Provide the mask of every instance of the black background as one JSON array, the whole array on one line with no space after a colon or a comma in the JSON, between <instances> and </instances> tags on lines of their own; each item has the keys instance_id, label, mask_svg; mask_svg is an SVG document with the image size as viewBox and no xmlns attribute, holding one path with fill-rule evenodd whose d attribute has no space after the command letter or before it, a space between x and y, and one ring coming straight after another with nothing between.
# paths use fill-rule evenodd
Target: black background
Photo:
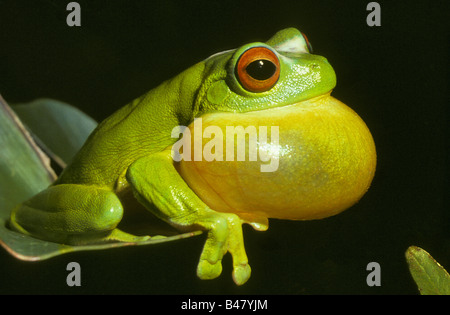
<instances>
[{"instance_id":1,"label":"black background","mask_svg":"<svg viewBox=\"0 0 450 315\"><path fill-rule=\"evenodd\" d=\"M268 232L257 232L244 225L244 238L252 272L251 279L239 288L231 281L231 258L225 256L223 274L217 280L203 281L196 278L195 271L205 236L159 245L91 252L72 253L41 262L30 263L16 260L4 250L0 250L0 294L56 294L318 294L418 294L417 289L408 272L403 254L409 245L418 245L429 251L441 264L450 269L450 237L448 147L449 62L448 5L443 1L381 1L381 27L369 27L366 23L366 1L80 1L82 27L69 27L66 23L68 1L16 1L0 1L0 92L9 103L25 102L40 97L56 98L76 106L98 120L102 120L129 101L213 53L254 41L264 41L282 28L293 26L307 34L317 54L327 57L337 73L337 85L332 95L350 106L363 118L371 130L377 146L378 160L377 172L371 189L357 205L337 216L322 220L302 222L271 220ZM81 265L81 287L68 287L66 265L73 260ZM381 287L368 287L366 265L373 260L381 265Z\"/></svg>"}]
</instances>

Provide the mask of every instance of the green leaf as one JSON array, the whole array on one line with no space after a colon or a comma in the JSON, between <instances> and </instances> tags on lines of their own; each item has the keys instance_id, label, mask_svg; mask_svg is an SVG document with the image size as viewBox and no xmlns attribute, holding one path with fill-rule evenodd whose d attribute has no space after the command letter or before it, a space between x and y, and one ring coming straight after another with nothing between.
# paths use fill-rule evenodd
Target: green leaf
<instances>
[{"instance_id":1,"label":"green leaf","mask_svg":"<svg viewBox=\"0 0 450 315\"><path fill-rule=\"evenodd\" d=\"M4 220L9 217L9 212L12 207L40 191L44 189L55 180L56 176L49 166L50 162L48 158L36 145L18 118L0 95L0 205L0 218Z\"/></svg>"},{"instance_id":2,"label":"green leaf","mask_svg":"<svg viewBox=\"0 0 450 315\"><path fill-rule=\"evenodd\" d=\"M74 107L62 102L50 99L39 99L26 104L17 104L12 107L20 119L31 133L35 135L42 143L53 153L60 157L65 164L69 164L76 153L81 147L89 135L95 128L97 124L93 119Z\"/></svg>"},{"instance_id":3,"label":"green leaf","mask_svg":"<svg viewBox=\"0 0 450 315\"><path fill-rule=\"evenodd\" d=\"M8 227L9 216L13 207L46 188L55 180L56 176L50 166L50 161L48 157L36 144L33 138L39 138L43 145L48 148L49 152L54 151L69 162L84 142L96 124L92 119L67 104L47 99L39 100L28 105L21 105L14 108L28 124L26 129L16 114L0 96L0 243L10 254L19 259L31 261L42 260L69 252L78 251L106 249L134 245L147 245L181 239L201 234L201 231L173 235L165 229L159 230L165 232L168 237L156 237L143 242L129 243L119 242L96 245L76 246L69 246L40 240L12 231ZM30 136L29 129L35 137Z\"/></svg>"},{"instance_id":4,"label":"green leaf","mask_svg":"<svg viewBox=\"0 0 450 315\"><path fill-rule=\"evenodd\" d=\"M23 255L27 255L33 251L23 249L23 240L29 238L11 231L7 227L7 221L9 217L11 209L17 204L23 201L44 189L53 182L56 177L49 165L49 159L35 144L16 115L0 95L0 204L0 243L11 253L17 253L18 256ZM49 251L41 249L36 251L45 256ZM45 248L45 246L32 247L35 248Z\"/></svg>"},{"instance_id":5,"label":"green leaf","mask_svg":"<svg viewBox=\"0 0 450 315\"><path fill-rule=\"evenodd\" d=\"M405 254L411 275L418 286L421 295L450 295L450 276L446 270L426 251L416 246L410 246L407 250Z\"/></svg>"}]
</instances>

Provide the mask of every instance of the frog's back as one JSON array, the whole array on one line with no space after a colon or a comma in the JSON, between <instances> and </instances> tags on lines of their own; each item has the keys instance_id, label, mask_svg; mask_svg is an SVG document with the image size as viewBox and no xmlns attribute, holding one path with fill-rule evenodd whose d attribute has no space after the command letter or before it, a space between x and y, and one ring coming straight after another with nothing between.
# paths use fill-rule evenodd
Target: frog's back
<instances>
[{"instance_id":1,"label":"frog's back","mask_svg":"<svg viewBox=\"0 0 450 315\"><path fill-rule=\"evenodd\" d=\"M54 184L65 184L70 183L92 185L98 185L103 187L114 188L118 180L124 178L128 166L141 157L162 150L177 139L171 139L170 133L164 133L155 121L151 112L152 104L152 96L147 93L117 111L97 126L80 150L75 156L72 163L65 169Z\"/></svg>"}]
</instances>

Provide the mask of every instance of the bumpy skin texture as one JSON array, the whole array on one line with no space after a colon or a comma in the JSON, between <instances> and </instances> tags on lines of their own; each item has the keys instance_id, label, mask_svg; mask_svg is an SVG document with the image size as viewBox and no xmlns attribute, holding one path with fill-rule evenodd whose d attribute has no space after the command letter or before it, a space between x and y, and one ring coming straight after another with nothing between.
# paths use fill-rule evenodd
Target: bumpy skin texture
<instances>
[{"instance_id":1,"label":"bumpy skin texture","mask_svg":"<svg viewBox=\"0 0 450 315\"><path fill-rule=\"evenodd\" d=\"M335 85L335 73L325 58L310 54L304 37L298 30L290 28L279 32L267 42L247 44L235 50L219 53L195 65L130 103L102 122L90 136L71 164L63 172L56 182L47 189L16 207L11 214L11 226L16 230L34 237L50 241L75 245L114 241L133 242L147 240L151 236L134 236L116 228L130 205L126 197L130 191L136 200L159 218L182 230L204 229L209 232L200 258L197 275L204 280L217 277L222 271L221 261L224 254L230 252L233 258L233 279L238 284L244 284L250 276L250 269L244 247L241 224L245 222L260 230L267 229L267 217L272 216L269 210L251 212L239 196L240 207L223 207L218 203L210 202L208 195L199 191L215 187L196 185L194 177L198 175L172 160L171 147L177 140L170 135L175 126L189 126L196 118L216 114L221 125L220 113L254 118L257 125L258 116L244 116L255 111L261 112L307 101L330 92ZM236 65L244 54L252 53L254 47L261 47L263 52L269 50L279 63L276 78L272 78L275 84L267 90L252 92L242 86L242 74L236 72ZM309 178L302 173L297 181L294 173L287 177L284 171L284 185L296 191L296 185ZM221 191L221 200L232 200L235 195L230 185L230 191ZM289 165L294 172L302 169L293 160ZM306 137L303 146L314 142L314 138ZM357 129L347 131L359 133L363 130L359 123ZM262 187L273 192L276 187ZM310 124L305 118L299 124ZM264 205L267 210L273 203ZM218 166L211 166L213 171Z\"/></svg>"}]
</instances>

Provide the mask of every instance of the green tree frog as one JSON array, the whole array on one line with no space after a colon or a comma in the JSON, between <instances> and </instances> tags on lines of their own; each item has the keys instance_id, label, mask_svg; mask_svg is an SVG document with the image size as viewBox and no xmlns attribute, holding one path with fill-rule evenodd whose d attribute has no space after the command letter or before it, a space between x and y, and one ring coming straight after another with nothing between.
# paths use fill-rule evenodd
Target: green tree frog
<instances>
[{"instance_id":1,"label":"green tree frog","mask_svg":"<svg viewBox=\"0 0 450 315\"><path fill-rule=\"evenodd\" d=\"M233 281L240 286L248 280L251 272L243 242L242 224L246 222L258 230L268 229L268 217L295 220L317 219L336 214L357 202L367 190L374 176L376 160L375 147L369 130L356 113L329 95L336 83L335 72L324 57L312 54L307 38L298 29L290 28L278 32L269 41L246 44L236 49L218 53L200 62L133 101L99 124L71 163L51 186L13 209L9 224L16 231L52 242L77 245L116 241L123 242L137 242L151 239L149 235L132 235L118 228L119 223L136 201L155 215L181 231L204 230L207 236L197 269L197 275L202 279L214 279L222 273L222 256L229 252L233 259ZM258 138L255 146L278 163L273 172L262 172L254 161L189 159L174 162L173 145L183 136L173 137L174 128L185 126L194 132L195 118L203 118L202 133L211 125L225 130L228 125L255 126L261 137L261 126L278 127L278 141L269 143ZM184 143L183 151L198 144L191 138ZM204 148L209 137L202 137L200 145Z\"/></svg>"}]
</instances>

